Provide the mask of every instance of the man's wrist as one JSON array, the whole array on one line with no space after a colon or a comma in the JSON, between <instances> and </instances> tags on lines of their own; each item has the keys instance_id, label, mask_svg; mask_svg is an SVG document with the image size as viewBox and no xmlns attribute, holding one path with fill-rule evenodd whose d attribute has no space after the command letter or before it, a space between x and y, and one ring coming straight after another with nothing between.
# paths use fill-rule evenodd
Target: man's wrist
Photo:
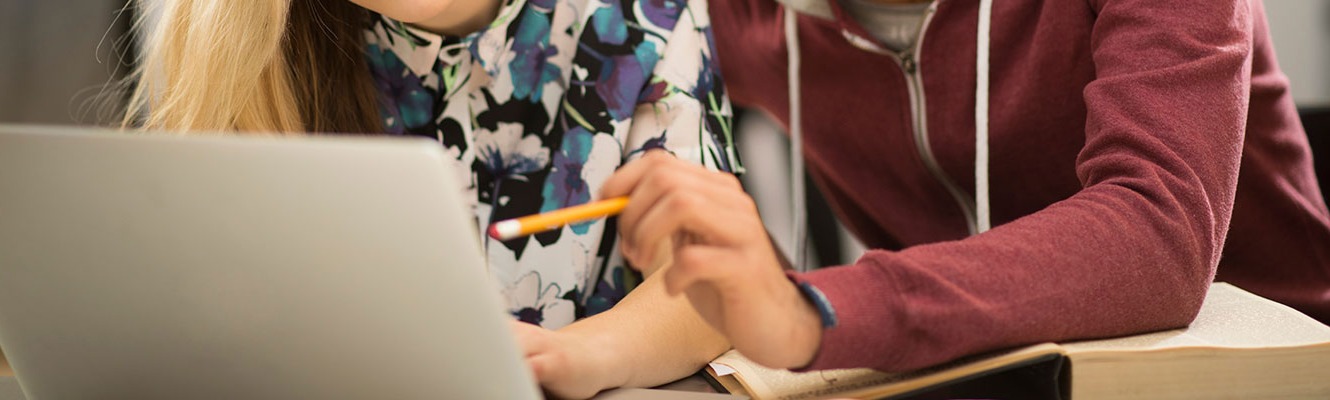
<instances>
[{"instance_id":1,"label":"man's wrist","mask_svg":"<svg viewBox=\"0 0 1330 400\"><path fill-rule=\"evenodd\" d=\"M827 297L817 288L808 282L796 282L796 285L805 299L813 308L816 312L822 329L832 328L838 325L838 319L835 311Z\"/></svg>"},{"instance_id":2,"label":"man's wrist","mask_svg":"<svg viewBox=\"0 0 1330 400\"><path fill-rule=\"evenodd\" d=\"M825 304L825 297L813 286L791 279L798 299L797 314L798 327L796 328L799 333L796 339L799 362L792 366L791 369L803 368L812 363L819 351L822 338L823 330L835 323L835 317L834 312L827 314L819 303ZM830 315L829 319L823 315Z\"/></svg>"},{"instance_id":3,"label":"man's wrist","mask_svg":"<svg viewBox=\"0 0 1330 400\"><path fill-rule=\"evenodd\" d=\"M799 273L792 271L785 271L785 276L795 289L801 299L799 310L800 320L802 326L801 330L811 343L799 342L801 350L808 348L807 357L802 359L798 369L805 368L815 360L820 350L825 329L836 327L839 323L838 316L834 307L828 298L818 287L803 279Z\"/></svg>"}]
</instances>

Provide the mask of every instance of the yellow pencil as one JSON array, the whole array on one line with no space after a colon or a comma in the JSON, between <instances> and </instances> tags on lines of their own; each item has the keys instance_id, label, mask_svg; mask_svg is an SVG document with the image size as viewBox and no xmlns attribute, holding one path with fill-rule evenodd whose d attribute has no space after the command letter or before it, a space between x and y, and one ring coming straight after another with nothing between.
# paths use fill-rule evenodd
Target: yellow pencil
<instances>
[{"instance_id":1,"label":"yellow pencil","mask_svg":"<svg viewBox=\"0 0 1330 400\"><path fill-rule=\"evenodd\" d=\"M627 204L629 198L625 197L612 198L529 216L496 222L489 227L488 235L493 238L501 240L507 240L559 228L563 226L593 219L615 215L622 211Z\"/></svg>"}]
</instances>

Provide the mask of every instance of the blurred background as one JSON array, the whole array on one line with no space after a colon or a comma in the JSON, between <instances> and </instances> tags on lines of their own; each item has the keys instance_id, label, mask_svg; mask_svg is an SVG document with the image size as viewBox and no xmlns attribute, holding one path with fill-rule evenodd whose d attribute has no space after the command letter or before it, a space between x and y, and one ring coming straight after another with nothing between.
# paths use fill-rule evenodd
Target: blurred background
<instances>
[{"instance_id":1,"label":"blurred background","mask_svg":"<svg viewBox=\"0 0 1330 400\"><path fill-rule=\"evenodd\" d=\"M131 51L130 41L125 34L130 18L126 15L116 20L125 0L0 0L0 123L81 124L100 124L108 122L115 110L99 110L95 100L107 85L129 70L127 63L134 57L119 58L114 52ZM115 106L117 98L112 96L109 103Z\"/></svg>"},{"instance_id":2,"label":"blurred background","mask_svg":"<svg viewBox=\"0 0 1330 400\"><path fill-rule=\"evenodd\" d=\"M104 125L118 121L118 102L123 94L112 85L131 68L127 63L133 59L133 39L126 34L133 10L122 12L125 0L0 0L0 123ZM1302 112L1314 148L1325 149L1330 145L1330 60L1330 0L1270 0L1265 3L1281 66L1292 82L1294 96ZM743 179L756 199L778 244L785 249L791 249L789 178L787 141L777 126L754 111L739 117L742 152L751 172ZM822 201L813 192L809 200L811 237L818 239L808 244L814 256L805 263L813 266L838 264L854 260L862 251L835 223ZM1317 160L1320 177L1327 177L1330 150L1320 150Z\"/></svg>"}]
</instances>

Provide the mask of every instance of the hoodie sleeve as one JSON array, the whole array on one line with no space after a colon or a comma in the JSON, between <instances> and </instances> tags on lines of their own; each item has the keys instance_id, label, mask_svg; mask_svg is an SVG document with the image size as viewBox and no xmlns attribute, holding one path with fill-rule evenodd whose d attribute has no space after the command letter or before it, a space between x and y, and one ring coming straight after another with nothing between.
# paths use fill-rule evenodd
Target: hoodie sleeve
<instances>
[{"instance_id":1,"label":"hoodie sleeve","mask_svg":"<svg viewBox=\"0 0 1330 400\"><path fill-rule=\"evenodd\" d=\"M1115 336L1185 326L1195 317L1218 263L1231 216L1248 107L1252 43L1252 17L1247 0L1194 3L1163 2L1148 0L1091 0L1096 12L1091 47L1097 78L1082 90L1087 109L1084 146L1074 166L1083 188L1073 196L1027 216L966 239L911 247L900 252L871 250L853 264L794 276L796 280L819 288L838 315L839 325L825 330L821 347L809 369L872 367L886 371L912 370L975 353L1039 342Z\"/></svg>"}]
</instances>

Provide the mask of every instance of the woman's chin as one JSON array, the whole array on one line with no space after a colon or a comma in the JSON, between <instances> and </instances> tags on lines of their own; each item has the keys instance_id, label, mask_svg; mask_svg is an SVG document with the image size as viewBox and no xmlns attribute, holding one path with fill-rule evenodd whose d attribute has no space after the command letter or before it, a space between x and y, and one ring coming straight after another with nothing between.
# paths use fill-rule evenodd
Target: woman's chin
<instances>
[{"instance_id":1,"label":"woman's chin","mask_svg":"<svg viewBox=\"0 0 1330 400\"><path fill-rule=\"evenodd\" d=\"M453 4L455 0L349 0L353 3L397 21L415 24L437 19Z\"/></svg>"}]
</instances>

